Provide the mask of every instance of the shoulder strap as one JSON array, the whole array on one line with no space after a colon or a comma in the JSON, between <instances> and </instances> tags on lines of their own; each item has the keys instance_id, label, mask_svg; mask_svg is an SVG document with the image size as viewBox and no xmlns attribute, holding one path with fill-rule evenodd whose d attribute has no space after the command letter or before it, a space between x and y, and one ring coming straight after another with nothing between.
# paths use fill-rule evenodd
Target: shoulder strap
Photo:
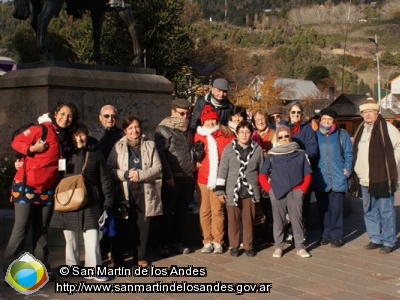
<instances>
[{"instance_id":1,"label":"shoulder strap","mask_svg":"<svg viewBox=\"0 0 400 300\"><path fill-rule=\"evenodd\" d=\"M85 159L84 164L82 168L81 174L83 174L84 171L86 167L89 154L89 151L86 151Z\"/></svg>"},{"instance_id":2,"label":"shoulder strap","mask_svg":"<svg viewBox=\"0 0 400 300\"><path fill-rule=\"evenodd\" d=\"M46 140L48 132L48 130L46 126L44 124L40 123L39 125L40 125L42 129L42 133L41 140L44 141Z\"/></svg>"},{"instance_id":3,"label":"shoulder strap","mask_svg":"<svg viewBox=\"0 0 400 300\"><path fill-rule=\"evenodd\" d=\"M342 128L338 128L338 135L340 148L340 152L342 160L343 161L344 161L344 157L343 144L341 133L342 130L340 129Z\"/></svg>"}]
</instances>

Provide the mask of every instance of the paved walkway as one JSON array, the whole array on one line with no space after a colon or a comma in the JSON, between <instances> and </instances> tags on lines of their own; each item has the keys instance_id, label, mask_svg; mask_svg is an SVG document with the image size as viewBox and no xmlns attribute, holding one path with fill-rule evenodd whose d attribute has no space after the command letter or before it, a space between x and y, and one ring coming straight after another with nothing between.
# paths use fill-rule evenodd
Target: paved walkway
<instances>
[{"instance_id":1,"label":"paved walkway","mask_svg":"<svg viewBox=\"0 0 400 300\"><path fill-rule=\"evenodd\" d=\"M361 201L353 198L351 215L345 218L345 244L342 248L336 249L329 246L318 246L316 242L319 236L318 227L311 228L308 238L310 242L308 249L313 256L309 259L297 257L294 249L289 248L280 259L272 258L274 247L266 246L259 250L256 257L248 258L245 254L235 258L229 255L229 251L222 255L202 254L199 248L189 255L177 255L164 260L153 256L153 266L170 268L173 264L184 268L189 265L197 267L205 267L207 271L207 277L118 277L113 279L108 283L152 283L159 281L166 283L187 281L189 283L272 283L270 294L254 293L245 293L240 298L261 299L400 299L400 248L388 255L380 254L378 250L366 251L362 247L369 242L363 222ZM195 299L213 298L231 299L235 293L186 294L158 293L141 294L123 293L117 294L87 293L73 294L74 299L110 299L118 296L118 300L129 299ZM0 299L71 299L71 295L55 293L56 283L52 282L30 297L19 294L10 287L0 284ZM63 264L64 248L54 246L51 250L52 261L54 266ZM80 278L63 278L73 283L84 282L94 282ZM400 216L400 194L398 194L396 204L397 215ZM0 256L4 251L4 245L0 250ZM400 229L399 223L396 228Z\"/></svg>"}]
</instances>

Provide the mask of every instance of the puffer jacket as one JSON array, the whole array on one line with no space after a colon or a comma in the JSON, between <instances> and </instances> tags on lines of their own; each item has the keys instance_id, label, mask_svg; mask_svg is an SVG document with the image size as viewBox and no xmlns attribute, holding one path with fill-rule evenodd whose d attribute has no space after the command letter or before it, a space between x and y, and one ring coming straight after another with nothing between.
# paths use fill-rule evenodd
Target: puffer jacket
<instances>
[{"instance_id":1,"label":"puffer jacket","mask_svg":"<svg viewBox=\"0 0 400 300\"><path fill-rule=\"evenodd\" d=\"M21 182L23 180L24 172L24 167L26 173L26 184L40 191L44 191L55 188L59 178L58 163L61 154L60 151L60 146L56 132L56 127L50 122L43 122L43 125L47 127L48 131L46 141L48 147L45 152L31 154L27 155L23 158L24 166L18 169L14 178L16 180ZM42 136L42 126L32 126L15 137L11 144L12 148L22 154L28 154L28 150L30 146L35 144Z\"/></svg>"},{"instance_id":2,"label":"puffer jacket","mask_svg":"<svg viewBox=\"0 0 400 300\"><path fill-rule=\"evenodd\" d=\"M308 122L302 121L300 125L300 132L294 136L293 135L292 140L299 144L300 148L305 151L312 166L315 162L316 157L317 159L318 153L318 146L315 133L311 126Z\"/></svg>"},{"instance_id":3,"label":"puffer jacket","mask_svg":"<svg viewBox=\"0 0 400 300\"><path fill-rule=\"evenodd\" d=\"M143 138L140 148L140 152L142 160L142 170L138 170L139 180L144 186L145 212L146 217L161 215L163 214L162 206L160 196L156 187L156 180L160 175L162 168L160 158L155 146L154 142ZM125 136L116 142L111 151L107 163L109 168L114 179L122 184L123 192L125 200L129 201L129 188L128 181L125 177L126 170L128 172L129 158L129 154L127 141L127 137Z\"/></svg>"},{"instance_id":4,"label":"puffer jacket","mask_svg":"<svg viewBox=\"0 0 400 300\"><path fill-rule=\"evenodd\" d=\"M182 131L176 128L170 127L166 125L158 125L154 135L154 139L158 153L160 157L162 165L163 179L167 180L173 177L188 177L192 176L194 165L191 149L193 142L193 134L190 130Z\"/></svg>"},{"instance_id":5,"label":"puffer jacket","mask_svg":"<svg viewBox=\"0 0 400 300\"><path fill-rule=\"evenodd\" d=\"M311 186L314 191L321 192L327 192L331 190L335 192L347 192L348 188L348 178L344 173L344 167L351 175L353 157L352 144L348 134L342 129L340 135L341 133L342 148L340 145L339 133L338 129L328 135L323 134L319 129L316 133L319 149L319 154L316 160L313 169L314 176L312 178L312 184Z\"/></svg>"}]
</instances>

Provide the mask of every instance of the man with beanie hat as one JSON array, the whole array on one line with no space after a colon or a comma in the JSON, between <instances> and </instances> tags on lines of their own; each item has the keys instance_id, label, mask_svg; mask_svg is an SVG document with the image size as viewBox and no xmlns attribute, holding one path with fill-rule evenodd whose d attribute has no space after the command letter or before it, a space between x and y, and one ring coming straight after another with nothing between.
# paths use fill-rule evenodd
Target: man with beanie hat
<instances>
[{"instance_id":1,"label":"man with beanie hat","mask_svg":"<svg viewBox=\"0 0 400 300\"><path fill-rule=\"evenodd\" d=\"M191 251L181 243L182 232L185 227L185 221L188 209L189 201L192 197L194 184L192 174L194 166L191 149L193 138L188 128L191 105L186 99L177 99L172 101L171 106L171 116L163 119L156 129L154 136L154 140L161 160L163 177L162 181L161 196L164 214L161 220L159 254L165 257L169 256L170 251L177 253L186 254Z\"/></svg>"},{"instance_id":2,"label":"man with beanie hat","mask_svg":"<svg viewBox=\"0 0 400 300\"><path fill-rule=\"evenodd\" d=\"M353 165L354 171L352 181L352 187L357 187L361 186L361 191L363 200L364 218L366 229L370 239L370 243L363 248L370 250L380 248L380 253L389 253L393 251L396 240L396 212L394 206L394 194L396 191L398 177L397 166L400 160L400 133L393 125L386 121L379 112L380 108L379 104L372 98L368 98L360 107L360 111L364 121L360 125L356 131L353 149L354 156Z\"/></svg>"},{"instance_id":3,"label":"man with beanie hat","mask_svg":"<svg viewBox=\"0 0 400 300\"><path fill-rule=\"evenodd\" d=\"M204 96L198 99L194 107L193 113L190 124L190 128L194 131L196 130L197 126L201 125L200 122L200 115L203 110L205 105L207 104L214 108L218 115L220 120L220 124L227 125L229 118L229 112L234 106L227 98L227 93L229 89L229 85L228 81L222 78L218 78L214 80L211 92Z\"/></svg>"}]
</instances>

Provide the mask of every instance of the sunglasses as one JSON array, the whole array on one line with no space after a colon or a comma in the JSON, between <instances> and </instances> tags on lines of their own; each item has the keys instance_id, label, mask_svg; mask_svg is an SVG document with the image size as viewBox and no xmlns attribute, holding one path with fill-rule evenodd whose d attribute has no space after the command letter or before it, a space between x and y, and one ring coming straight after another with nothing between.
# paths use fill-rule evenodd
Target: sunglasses
<instances>
[{"instance_id":1,"label":"sunglasses","mask_svg":"<svg viewBox=\"0 0 400 300\"><path fill-rule=\"evenodd\" d=\"M176 110L175 110L181 117L182 115L182 117L186 115L186 116L190 116L192 114L189 112L180 112Z\"/></svg>"},{"instance_id":2,"label":"sunglasses","mask_svg":"<svg viewBox=\"0 0 400 300\"><path fill-rule=\"evenodd\" d=\"M290 137L290 135L286 135L282 136L278 136L279 141L280 140L284 138L286 139Z\"/></svg>"},{"instance_id":3,"label":"sunglasses","mask_svg":"<svg viewBox=\"0 0 400 300\"><path fill-rule=\"evenodd\" d=\"M296 114L301 115L302 113L302 111L291 111L292 116L293 115Z\"/></svg>"},{"instance_id":4,"label":"sunglasses","mask_svg":"<svg viewBox=\"0 0 400 300\"><path fill-rule=\"evenodd\" d=\"M273 114L275 115L270 115L270 118L274 118L274 119L278 118L282 118L282 115L278 114Z\"/></svg>"},{"instance_id":5,"label":"sunglasses","mask_svg":"<svg viewBox=\"0 0 400 300\"><path fill-rule=\"evenodd\" d=\"M108 114L104 114L103 117L107 119L111 117L112 119L116 119L117 115L115 114L110 114L112 115Z\"/></svg>"}]
</instances>

